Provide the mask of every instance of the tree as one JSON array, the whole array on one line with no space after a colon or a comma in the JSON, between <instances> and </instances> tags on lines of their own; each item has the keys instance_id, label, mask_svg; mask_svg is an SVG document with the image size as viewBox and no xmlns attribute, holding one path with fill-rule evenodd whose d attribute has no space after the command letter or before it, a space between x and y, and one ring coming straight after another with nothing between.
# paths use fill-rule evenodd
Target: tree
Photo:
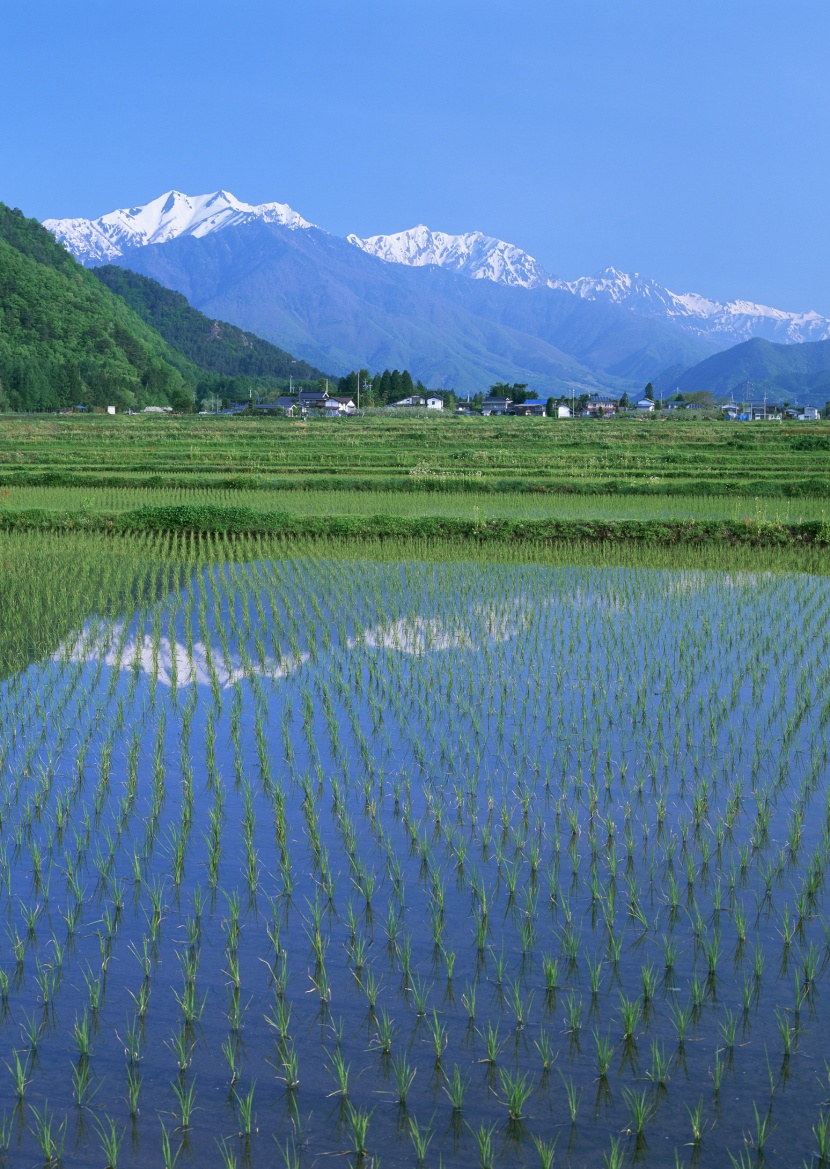
<instances>
[{"instance_id":1,"label":"tree","mask_svg":"<svg viewBox=\"0 0 830 1169\"><path fill-rule=\"evenodd\" d=\"M516 404L523 404L527 399L527 383L513 383L511 396Z\"/></svg>"},{"instance_id":2,"label":"tree","mask_svg":"<svg viewBox=\"0 0 830 1169\"><path fill-rule=\"evenodd\" d=\"M545 415L550 418L555 417L555 403L553 397L548 397L546 402L545 409Z\"/></svg>"},{"instance_id":3,"label":"tree","mask_svg":"<svg viewBox=\"0 0 830 1169\"><path fill-rule=\"evenodd\" d=\"M338 395L356 398L357 394L358 380L358 372L352 371L343 377L339 378L337 386L337 391Z\"/></svg>"},{"instance_id":4,"label":"tree","mask_svg":"<svg viewBox=\"0 0 830 1169\"><path fill-rule=\"evenodd\" d=\"M402 392L403 397L410 397L414 394L415 390L412 377L408 370L404 370L401 376Z\"/></svg>"},{"instance_id":5,"label":"tree","mask_svg":"<svg viewBox=\"0 0 830 1169\"><path fill-rule=\"evenodd\" d=\"M618 405L620 409L627 409L629 406L629 399L626 391L619 400Z\"/></svg>"},{"instance_id":6,"label":"tree","mask_svg":"<svg viewBox=\"0 0 830 1169\"><path fill-rule=\"evenodd\" d=\"M654 391L653 386L651 382L648 382L645 388L644 395L646 399L650 401L654 401Z\"/></svg>"},{"instance_id":7,"label":"tree","mask_svg":"<svg viewBox=\"0 0 830 1169\"><path fill-rule=\"evenodd\" d=\"M709 391L697 391L685 394L684 402L691 403L706 408L710 408L714 406L715 402L714 395Z\"/></svg>"}]
</instances>

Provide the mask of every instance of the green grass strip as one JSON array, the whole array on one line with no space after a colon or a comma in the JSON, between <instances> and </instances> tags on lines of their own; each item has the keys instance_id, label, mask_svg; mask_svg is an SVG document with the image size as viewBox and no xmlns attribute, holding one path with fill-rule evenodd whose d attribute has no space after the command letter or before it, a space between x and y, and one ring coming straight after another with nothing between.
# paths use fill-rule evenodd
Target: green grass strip
<instances>
[{"instance_id":1,"label":"green grass strip","mask_svg":"<svg viewBox=\"0 0 830 1169\"><path fill-rule=\"evenodd\" d=\"M171 533L188 532L233 535L270 535L284 538L393 539L450 539L492 544L544 544L560 542L631 542L639 544L684 545L722 544L773 547L799 547L830 544L830 524L816 519L793 523L746 520L578 520L548 519L532 520L486 519L479 520L446 517L344 516L299 516L281 512L263 512L243 506L186 505L148 506L114 514L86 511L59 511L40 509L0 512L0 531L93 531L114 533L157 532Z\"/></svg>"}]
</instances>

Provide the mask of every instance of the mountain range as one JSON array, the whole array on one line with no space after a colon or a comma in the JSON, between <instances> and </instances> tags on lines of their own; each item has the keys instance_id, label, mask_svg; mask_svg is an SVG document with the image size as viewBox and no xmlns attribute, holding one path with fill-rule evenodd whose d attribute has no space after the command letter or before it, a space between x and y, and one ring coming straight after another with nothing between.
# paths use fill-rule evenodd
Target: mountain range
<instances>
[{"instance_id":1,"label":"mountain range","mask_svg":"<svg viewBox=\"0 0 830 1169\"><path fill-rule=\"evenodd\" d=\"M830 321L816 313L797 314L737 300L724 304L693 293L677 294L648 279L608 268L594 276L568 281L552 274L521 248L478 232L452 235L420 226L392 235L341 237L328 233L282 203L246 204L224 190L194 198L173 190L142 206L114 211L97 219L49 219L44 223L83 265L111 264L135 270L180 293L209 318L221 318L303 356L314 365L338 374L352 368L406 367L427 383L473 393L498 380L527 382L533 391L557 393L569 388L615 391L640 387L645 380L670 379L724 349L756 337L788 345L830 339Z\"/></svg>"}]
</instances>

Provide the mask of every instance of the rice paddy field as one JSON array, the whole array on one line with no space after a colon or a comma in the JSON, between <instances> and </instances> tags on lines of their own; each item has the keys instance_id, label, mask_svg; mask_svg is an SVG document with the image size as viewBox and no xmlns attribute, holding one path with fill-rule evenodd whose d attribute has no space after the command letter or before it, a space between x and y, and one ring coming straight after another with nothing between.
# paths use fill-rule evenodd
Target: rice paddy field
<instances>
[{"instance_id":1,"label":"rice paddy field","mask_svg":"<svg viewBox=\"0 0 830 1169\"><path fill-rule=\"evenodd\" d=\"M576 420L562 423L542 418L404 417L298 421L260 418L82 417L5 417L0 424L0 487L31 485L74 486L312 488L362 491L551 493L777 497L829 495L830 423L732 423L691 418L681 421L665 419Z\"/></svg>"},{"instance_id":2,"label":"rice paddy field","mask_svg":"<svg viewBox=\"0 0 830 1169\"><path fill-rule=\"evenodd\" d=\"M411 518L447 516L473 520L506 519L529 521L552 519L575 520L748 520L755 523L788 524L811 520L830 522L830 498L809 496L792 498L703 495L668 495L534 494L527 492L430 492L317 490L163 487L29 486L0 487L0 512L20 513L35 508L58 512L119 514L136 508L170 506L222 508L241 506L263 513L277 512L294 516L399 516Z\"/></svg>"},{"instance_id":3,"label":"rice paddy field","mask_svg":"<svg viewBox=\"0 0 830 1169\"><path fill-rule=\"evenodd\" d=\"M473 1166L818 1166L830 1159L830 1016L824 1006L830 951L829 575L820 559L807 571L796 555L738 548L707 569L700 553L564 548L522 554L413 543L381 547L141 534L116 538L76 533L0 533L0 1147L9 1166Z\"/></svg>"}]
</instances>

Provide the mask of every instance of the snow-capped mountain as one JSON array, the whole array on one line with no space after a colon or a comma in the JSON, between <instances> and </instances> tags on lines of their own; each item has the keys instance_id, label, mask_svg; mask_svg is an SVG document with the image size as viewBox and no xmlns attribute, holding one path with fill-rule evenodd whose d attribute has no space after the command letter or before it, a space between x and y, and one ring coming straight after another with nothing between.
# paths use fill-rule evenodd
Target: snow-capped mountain
<instances>
[{"instance_id":1,"label":"snow-capped mountain","mask_svg":"<svg viewBox=\"0 0 830 1169\"><path fill-rule=\"evenodd\" d=\"M548 286L568 291L582 299L607 302L625 307L640 315L670 321L704 340L734 344L756 336L782 343L795 343L830 339L830 320L815 312L792 313L742 300L721 303L695 293L675 294L654 281L636 274L627 274L610 267L591 277L584 277L573 281L551 280Z\"/></svg>"},{"instance_id":2,"label":"snow-capped mountain","mask_svg":"<svg viewBox=\"0 0 830 1169\"><path fill-rule=\"evenodd\" d=\"M475 369L496 368L508 352L521 380L526 380L535 342L554 346L558 353L538 357L539 371L569 355L603 377L639 378L673 365L691 365L712 353L756 337L787 344L830 339L830 320L813 312L799 314L739 300L722 303L695 293L676 293L647 278L608 268L591 277L566 280L551 273L522 248L477 231L461 234L440 233L422 225L398 233L368 237L328 235L283 203L249 204L222 190L195 197L171 190L143 206L118 209L96 219L48 219L44 223L84 265L123 263L184 293L194 305L307 355L319 365L344 363L417 365L416 357L438 343L434 318L439 297L445 297L443 321L460 304L471 316L453 332L452 352L490 353L493 321L525 338L498 341L504 352ZM400 295L416 297L418 323L397 309ZM470 375L465 358L446 366L445 379ZM232 232L230 248L210 247L225 230ZM196 251L211 256L211 275L197 264ZM236 267L238 284L232 297L225 282ZM353 338L371 333L373 341L357 344ZM272 273L268 284L261 283L265 266ZM361 299L371 285L374 302ZM331 284L336 268L338 292ZM367 312L375 324L368 330Z\"/></svg>"},{"instance_id":3,"label":"snow-capped mountain","mask_svg":"<svg viewBox=\"0 0 830 1169\"><path fill-rule=\"evenodd\" d=\"M436 265L468 276L530 289L544 286L572 294L580 299L615 304L642 316L669 321L702 340L730 345L758 336L785 344L830 339L830 320L814 312L797 314L742 300L720 303L695 293L678 294L639 274L628 274L609 267L592 276L569 281L551 275L536 259L518 247L478 232L450 236L421 225L403 232L366 238L348 235L349 242L385 262L419 266Z\"/></svg>"},{"instance_id":4,"label":"snow-capped mountain","mask_svg":"<svg viewBox=\"0 0 830 1169\"><path fill-rule=\"evenodd\" d=\"M125 250L152 244L164 243L182 236L191 235L199 238L219 230L257 219L295 229L314 227L286 204L276 202L253 205L238 200L231 194L222 190L207 195L191 196L172 190L142 206L118 209L93 220L80 218L44 220L44 225L84 264L108 263L124 254Z\"/></svg>"},{"instance_id":5,"label":"snow-capped mountain","mask_svg":"<svg viewBox=\"0 0 830 1169\"><path fill-rule=\"evenodd\" d=\"M378 235L367 238L351 235L347 236L348 241L365 252L386 262L420 266L437 265L463 274L475 279L485 279L509 285L531 288L548 283L551 277L534 258L516 246L476 231L458 235L432 231L423 224L393 235Z\"/></svg>"}]
</instances>

